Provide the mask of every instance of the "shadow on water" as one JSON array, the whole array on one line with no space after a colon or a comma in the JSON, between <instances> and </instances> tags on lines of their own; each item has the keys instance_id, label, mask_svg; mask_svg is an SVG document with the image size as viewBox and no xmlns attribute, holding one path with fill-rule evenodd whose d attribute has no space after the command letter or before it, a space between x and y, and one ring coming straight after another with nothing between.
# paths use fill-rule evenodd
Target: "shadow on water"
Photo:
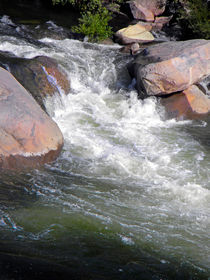
<instances>
[{"instance_id":1,"label":"shadow on water","mask_svg":"<svg viewBox=\"0 0 210 280\"><path fill-rule=\"evenodd\" d=\"M207 273L193 267L192 264L182 263L167 256L161 256L155 257L151 248L147 248L145 244L142 247L136 244L129 244L122 241L120 234L116 234L115 230L106 230L105 225L86 217L81 213L63 213L63 209L55 208L43 203L40 205L39 200L42 199L33 192L34 174L13 174L1 174L0 193L0 209L1 213L0 226L0 278L5 280L18 279L22 280L29 279L118 279L126 280L131 279L159 280L176 279L184 280L193 279L207 279ZM24 219L24 229L19 226Z\"/></svg>"},{"instance_id":2,"label":"shadow on water","mask_svg":"<svg viewBox=\"0 0 210 280\"><path fill-rule=\"evenodd\" d=\"M192 135L193 138L197 141L204 147L208 149L209 149L210 145L210 115L209 117L204 120L206 121L199 121L195 122L193 126L186 126L185 129L186 132Z\"/></svg>"},{"instance_id":3,"label":"shadow on water","mask_svg":"<svg viewBox=\"0 0 210 280\"><path fill-rule=\"evenodd\" d=\"M33 194L30 189L31 187L30 182L31 176L28 174L24 173L20 173L9 171L4 171L0 170L0 211L4 209L14 209L19 208L26 207L32 203L32 202L37 200L36 194Z\"/></svg>"},{"instance_id":4,"label":"shadow on water","mask_svg":"<svg viewBox=\"0 0 210 280\"><path fill-rule=\"evenodd\" d=\"M178 279L183 280L194 279L207 279L207 275L201 271L198 271L190 266L173 262L160 262L138 248L123 244L115 238L108 238L100 234L87 235L83 232L83 237L72 236L70 231L69 236L56 242L31 242L25 240L21 242L14 241L0 241L1 245L0 261L1 279L124 279L137 279L154 280Z\"/></svg>"},{"instance_id":5,"label":"shadow on water","mask_svg":"<svg viewBox=\"0 0 210 280\"><path fill-rule=\"evenodd\" d=\"M68 4L64 6L62 5L58 5L52 6L52 0L46 0L42 1L38 0L10 0L8 4L8 0L0 0L0 15L6 15L11 17L16 23L23 24L35 25L43 23L47 21L52 20L58 24L67 27L71 26L77 22L78 12L74 11L72 13L72 8Z\"/></svg>"}]
</instances>

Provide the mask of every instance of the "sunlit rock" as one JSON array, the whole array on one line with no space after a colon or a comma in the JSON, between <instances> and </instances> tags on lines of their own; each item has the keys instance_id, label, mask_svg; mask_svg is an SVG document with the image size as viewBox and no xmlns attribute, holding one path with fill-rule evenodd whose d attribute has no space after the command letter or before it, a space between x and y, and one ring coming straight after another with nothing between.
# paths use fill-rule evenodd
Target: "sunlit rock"
<instances>
[{"instance_id":1,"label":"sunlit rock","mask_svg":"<svg viewBox=\"0 0 210 280\"><path fill-rule=\"evenodd\" d=\"M129 3L130 5L131 12L134 18L134 19L138 19L148 21L154 21L154 16L153 12L140 3L135 1L132 1Z\"/></svg>"},{"instance_id":2,"label":"sunlit rock","mask_svg":"<svg viewBox=\"0 0 210 280\"><path fill-rule=\"evenodd\" d=\"M138 43L146 42L150 42L154 40L154 36L148 31L152 29L149 27L142 26L141 24L134 24L136 25L131 25L125 28L121 29L116 32L116 37L117 37L119 42L123 44Z\"/></svg>"},{"instance_id":3,"label":"sunlit rock","mask_svg":"<svg viewBox=\"0 0 210 280\"><path fill-rule=\"evenodd\" d=\"M197 40L192 40L176 42L172 41L154 45L145 49L139 54L130 67L130 73L137 79L137 88L141 99L153 95L158 96L165 95L183 90L203 79L210 74L210 40Z\"/></svg>"},{"instance_id":4,"label":"sunlit rock","mask_svg":"<svg viewBox=\"0 0 210 280\"><path fill-rule=\"evenodd\" d=\"M132 15L133 15L134 19L136 19L148 21L154 21L154 17L163 13L165 9L166 4L166 0L149 0L151 1L145 0L135 0L133 1L129 1L129 3Z\"/></svg>"},{"instance_id":5,"label":"sunlit rock","mask_svg":"<svg viewBox=\"0 0 210 280\"><path fill-rule=\"evenodd\" d=\"M45 113L32 97L17 81L9 72L1 68L0 69L0 168L4 168L9 169L18 168L33 167L54 160L60 153L63 143L63 137L61 132L55 122L51 120L49 116Z\"/></svg>"},{"instance_id":6,"label":"sunlit rock","mask_svg":"<svg viewBox=\"0 0 210 280\"><path fill-rule=\"evenodd\" d=\"M167 114L168 118L169 117L180 119L196 119L204 117L209 114L210 114L210 100L207 95L204 94L197 86L193 85L187 89L180 93L161 99L161 102L165 107Z\"/></svg>"}]
</instances>

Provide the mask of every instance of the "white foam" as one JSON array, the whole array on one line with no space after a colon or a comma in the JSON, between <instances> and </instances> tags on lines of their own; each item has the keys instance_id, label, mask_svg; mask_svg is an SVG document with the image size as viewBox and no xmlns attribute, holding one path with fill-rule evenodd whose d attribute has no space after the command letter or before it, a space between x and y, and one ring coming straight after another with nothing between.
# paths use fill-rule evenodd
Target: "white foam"
<instances>
[{"instance_id":1,"label":"white foam","mask_svg":"<svg viewBox=\"0 0 210 280\"><path fill-rule=\"evenodd\" d=\"M208 237L210 194L209 185L210 179L209 150L187 130L187 127L197 129L207 126L205 122L180 121L164 119L164 110L155 98L149 98L143 101L139 100L136 91L132 90L125 72L119 75L123 62L117 63L118 55L115 47L100 47L66 39L59 41L48 39L41 40L52 45L48 48L39 48L31 45L26 46L20 42L16 46L14 42L0 44L0 49L6 49L18 54L23 57L32 57L36 55L45 54L55 58L65 69L71 81L71 88L69 96L56 96L46 102L49 112L62 130L65 140L64 150L59 160L70 163L65 165L65 172L84 178L98 180L93 189L93 193L90 193L90 186L82 185L81 189L85 189L85 194L76 186L74 192L79 192L75 196L64 193L62 198L55 197L56 202L61 204L68 211L80 211L110 226L117 223L121 241L129 244L152 242L153 247L166 255L174 253L182 258L189 255L197 261L207 262L208 248L207 241ZM105 186L98 199L95 192L103 188L103 182L108 182L109 187ZM130 232L136 237L130 239ZM125 57L120 57L119 61L125 59ZM38 191L43 192L42 187Z\"/></svg>"}]
</instances>

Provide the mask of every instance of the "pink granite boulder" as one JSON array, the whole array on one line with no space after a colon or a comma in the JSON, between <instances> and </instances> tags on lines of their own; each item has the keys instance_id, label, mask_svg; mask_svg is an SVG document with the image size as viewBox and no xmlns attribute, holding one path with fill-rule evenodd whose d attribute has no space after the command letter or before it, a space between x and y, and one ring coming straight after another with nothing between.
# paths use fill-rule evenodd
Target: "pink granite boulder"
<instances>
[{"instance_id":1,"label":"pink granite boulder","mask_svg":"<svg viewBox=\"0 0 210 280\"><path fill-rule=\"evenodd\" d=\"M7 71L1 68L0 69L0 169L9 169L35 167L45 163L53 161L59 154L63 145L63 137L60 130L56 124L41 108L33 98L13 76Z\"/></svg>"}]
</instances>

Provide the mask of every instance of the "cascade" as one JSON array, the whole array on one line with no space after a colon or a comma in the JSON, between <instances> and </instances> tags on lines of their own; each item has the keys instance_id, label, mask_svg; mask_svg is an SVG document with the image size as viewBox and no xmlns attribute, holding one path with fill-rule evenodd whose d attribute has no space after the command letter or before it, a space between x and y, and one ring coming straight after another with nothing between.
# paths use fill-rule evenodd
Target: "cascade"
<instances>
[{"instance_id":1,"label":"cascade","mask_svg":"<svg viewBox=\"0 0 210 280\"><path fill-rule=\"evenodd\" d=\"M120 54L118 45L108 46L92 44L69 39L57 40L49 38L41 38L38 45L25 40L22 36L1 35L0 51L7 51L19 57L30 58L40 55L46 55L56 59L66 72L71 82L71 89L68 95L61 94L46 99L46 109L59 126L64 136L65 143L60 157L54 162L41 169L25 173L11 174L0 174L0 259L2 263L6 256L1 257L2 252L22 257L22 264L27 264L27 260L37 259L33 264L38 272L44 264L50 266L53 262L55 271L65 275L74 275L75 279L89 279L94 276L98 279L132 279L138 279L139 272L147 279L207 279L210 266L209 252L210 206L210 160L210 136L209 121L179 121L166 119L164 109L154 97L140 101L125 66L132 58L128 55ZM3 18L4 24L12 23Z\"/></svg>"}]
</instances>

